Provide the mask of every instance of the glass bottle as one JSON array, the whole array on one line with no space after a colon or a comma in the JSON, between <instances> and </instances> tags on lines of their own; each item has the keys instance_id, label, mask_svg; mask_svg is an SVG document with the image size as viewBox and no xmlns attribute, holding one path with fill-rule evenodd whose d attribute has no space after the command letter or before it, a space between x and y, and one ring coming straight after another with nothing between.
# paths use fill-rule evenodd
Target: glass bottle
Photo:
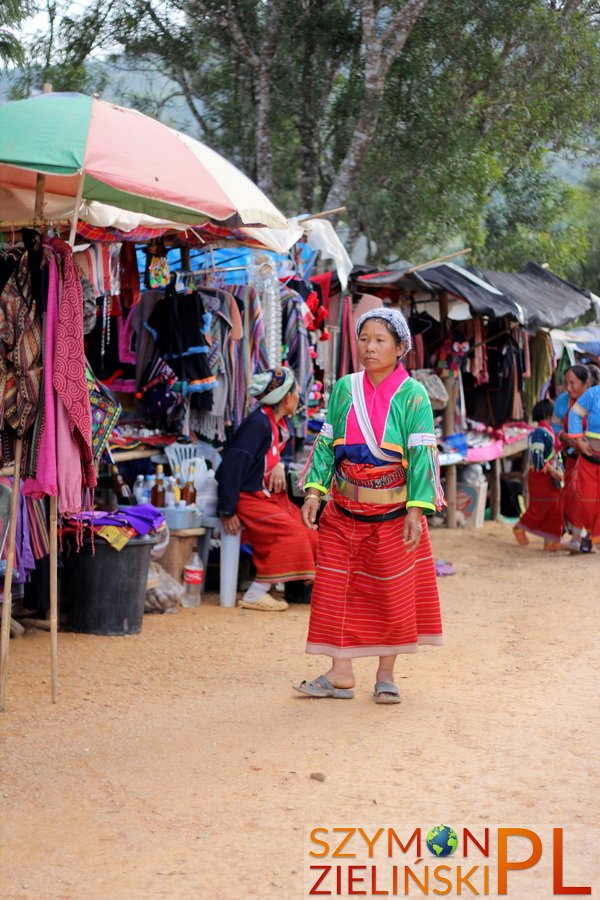
<instances>
[{"instance_id":1,"label":"glass bottle","mask_svg":"<svg viewBox=\"0 0 600 900\"><path fill-rule=\"evenodd\" d=\"M120 474L119 470L117 465L112 465L112 479L113 489L116 495L118 503L122 505L131 505L133 501L133 496L131 490Z\"/></svg>"},{"instance_id":2,"label":"glass bottle","mask_svg":"<svg viewBox=\"0 0 600 900\"><path fill-rule=\"evenodd\" d=\"M158 464L156 468L155 479L151 492L151 504L158 508L165 508L165 490L163 474L163 464Z\"/></svg>"},{"instance_id":3,"label":"glass bottle","mask_svg":"<svg viewBox=\"0 0 600 900\"><path fill-rule=\"evenodd\" d=\"M195 470L195 464L190 462L188 473L188 477L181 491L181 499L188 505L193 505L196 501L196 491L194 482Z\"/></svg>"},{"instance_id":4,"label":"glass bottle","mask_svg":"<svg viewBox=\"0 0 600 900\"><path fill-rule=\"evenodd\" d=\"M181 499L182 489L181 473L180 470L180 466L176 464L174 467L174 489L175 501L176 505Z\"/></svg>"}]
</instances>

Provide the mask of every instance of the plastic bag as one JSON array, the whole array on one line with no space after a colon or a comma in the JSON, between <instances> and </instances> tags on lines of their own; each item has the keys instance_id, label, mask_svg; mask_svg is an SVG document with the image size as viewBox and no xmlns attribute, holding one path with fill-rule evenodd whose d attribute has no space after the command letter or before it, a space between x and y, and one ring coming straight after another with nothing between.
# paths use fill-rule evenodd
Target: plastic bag
<instances>
[{"instance_id":1,"label":"plastic bag","mask_svg":"<svg viewBox=\"0 0 600 900\"><path fill-rule=\"evenodd\" d=\"M180 604L184 593L184 586L180 584L163 568L157 563L152 561L149 568L148 579L148 588L146 594L144 609L144 613L175 613Z\"/></svg>"}]
</instances>

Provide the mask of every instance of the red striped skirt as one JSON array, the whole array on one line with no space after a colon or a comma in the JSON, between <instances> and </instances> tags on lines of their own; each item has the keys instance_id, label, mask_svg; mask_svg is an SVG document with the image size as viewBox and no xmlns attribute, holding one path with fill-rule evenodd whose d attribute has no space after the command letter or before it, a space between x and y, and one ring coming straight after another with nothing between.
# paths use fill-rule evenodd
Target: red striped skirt
<instances>
[{"instance_id":1,"label":"red striped skirt","mask_svg":"<svg viewBox=\"0 0 600 900\"><path fill-rule=\"evenodd\" d=\"M257 572L257 580L273 583L300 580L310 581L315 578L315 564L318 534L308 529L302 524L300 511L290 500L285 492L267 495L262 491L240 493L236 512L243 524L253 551L253 559Z\"/></svg>"},{"instance_id":2,"label":"red striped skirt","mask_svg":"<svg viewBox=\"0 0 600 900\"><path fill-rule=\"evenodd\" d=\"M528 474L529 501L527 509L519 521L519 527L547 540L560 541L564 530L562 493L549 473L530 470Z\"/></svg>"},{"instance_id":3,"label":"red striped skirt","mask_svg":"<svg viewBox=\"0 0 600 900\"><path fill-rule=\"evenodd\" d=\"M418 644L442 644L442 627L439 599L432 551L425 516L421 541L416 549L408 552L403 541L404 517L372 523L350 519L333 502L329 502L320 518L317 573L312 593L307 652L339 658L382 656L416 651ZM377 507L363 506L363 512L372 514Z\"/></svg>"},{"instance_id":4,"label":"red striped skirt","mask_svg":"<svg viewBox=\"0 0 600 900\"><path fill-rule=\"evenodd\" d=\"M591 535L594 542L600 542L600 466L580 456L577 461L576 468L565 499L566 509L566 517L573 527L579 529L584 529Z\"/></svg>"}]
</instances>

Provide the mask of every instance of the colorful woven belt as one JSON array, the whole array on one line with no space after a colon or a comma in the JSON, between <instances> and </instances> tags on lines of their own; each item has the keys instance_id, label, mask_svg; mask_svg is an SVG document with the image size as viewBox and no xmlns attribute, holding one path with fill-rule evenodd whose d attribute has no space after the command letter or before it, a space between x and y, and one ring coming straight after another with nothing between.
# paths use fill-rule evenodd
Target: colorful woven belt
<instances>
[{"instance_id":1,"label":"colorful woven belt","mask_svg":"<svg viewBox=\"0 0 600 900\"><path fill-rule=\"evenodd\" d=\"M396 488L378 489L359 486L343 479L338 475L336 475L336 485L339 493L347 499L363 502L369 504L394 505L405 504L407 499L407 491L406 486Z\"/></svg>"}]
</instances>

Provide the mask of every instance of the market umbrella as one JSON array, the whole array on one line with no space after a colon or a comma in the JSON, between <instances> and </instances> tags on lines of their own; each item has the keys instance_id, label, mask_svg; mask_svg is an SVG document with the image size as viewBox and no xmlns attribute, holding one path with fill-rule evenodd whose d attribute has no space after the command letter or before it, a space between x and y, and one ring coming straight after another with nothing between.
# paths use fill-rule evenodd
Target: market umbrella
<instances>
[{"instance_id":1,"label":"market umbrella","mask_svg":"<svg viewBox=\"0 0 600 900\"><path fill-rule=\"evenodd\" d=\"M228 227L259 226L281 229L289 227L287 220L256 185L233 165L207 146L139 112L92 97L74 93L50 93L0 105L0 198L2 189L35 192L37 173L45 175L45 194L72 199L72 209L78 214L81 200L101 202L122 209L191 225L211 220ZM0 207L0 219L10 220Z\"/></svg>"},{"instance_id":2,"label":"market umbrella","mask_svg":"<svg viewBox=\"0 0 600 900\"><path fill-rule=\"evenodd\" d=\"M70 245L74 243L75 227L83 201L190 225L214 223L227 229L253 225L286 230L288 222L257 186L234 166L202 144L138 112L79 94L48 94L0 106L0 220L14 222L9 201L17 196L26 213L24 219L29 222L44 219L44 198L66 199L70 211L71 227ZM0 637L0 710L5 709L12 577L15 543L16 503L18 496L22 441L16 441L15 472L7 570ZM57 619L56 559L57 555L57 498L50 497L50 613L52 656L52 700L56 701Z\"/></svg>"}]
</instances>

